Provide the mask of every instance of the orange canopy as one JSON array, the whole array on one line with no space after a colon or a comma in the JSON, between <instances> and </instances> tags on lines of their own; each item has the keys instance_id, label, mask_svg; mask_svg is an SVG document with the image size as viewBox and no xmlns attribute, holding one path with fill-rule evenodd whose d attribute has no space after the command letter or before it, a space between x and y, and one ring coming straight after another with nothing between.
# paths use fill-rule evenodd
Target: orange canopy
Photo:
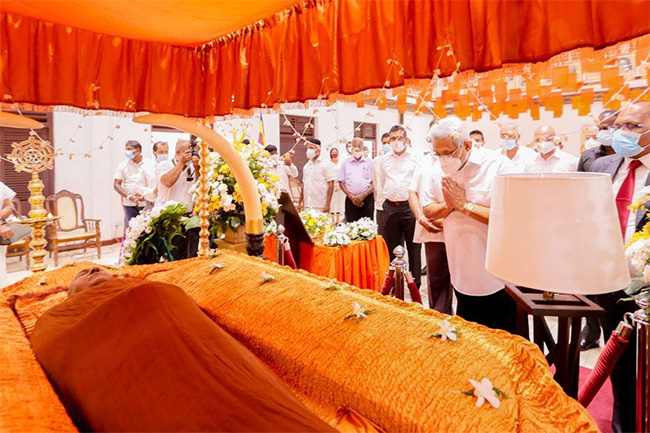
<instances>
[{"instance_id":1,"label":"orange canopy","mask_svg":"<svg viewBox=\"0 0 650 433\"><path fill-rule=\"evenodd\" d=\"M438 68L443 77L454 72L459 61L461 69L490 70L508 63L537 62L578 47L602 47L650 33L650 2L646 0L578 0L567 2L552 0L515 1L511 0L306 0L292 6L292 1L261 0L248 2L215 0L181 1L50 0L46 1L4 0L0 6L0 91L6 100L44 105L68 105L85 108L172 113L200 117L232 113L233 109L257 107L281 102L302 101L335 92L351 94L370 88L401 86L407 78L430 78ZM259 17L285 6L291 6L258 22ZM187 46L226 34L203 45ZM453 48L454 56L447 56L447 45Z\"/></svg>"}]
</instances>

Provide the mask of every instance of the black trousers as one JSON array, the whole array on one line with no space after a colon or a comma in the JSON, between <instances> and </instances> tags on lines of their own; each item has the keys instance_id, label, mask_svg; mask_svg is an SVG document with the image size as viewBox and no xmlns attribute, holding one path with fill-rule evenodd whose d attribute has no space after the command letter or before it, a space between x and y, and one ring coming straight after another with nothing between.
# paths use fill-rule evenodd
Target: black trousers
<instances>
[{"instance_id":1,"label":"black trousers","mask_svg":"<svg viewBox=\"0 0 650 433\"><path fill-rule=\"evenodd\" d=\"M361 207L357 206L346 196L345 203L345 214L346 222L350 223L358 220L364 217L369 217L367 218L373 219L374 211L374 198L371 194L365 198Z\"/></svg>"},{"instance_id":2,"label":"black trousers","mask_svg":"<svg viewBox=\"0 0 650 433\"><path fill-rule=\"evenodd\" d=\"M514 334L516 330L516 303L508 294L504 288L495 293L487 296L471 296L455 291L458 302L457 307L457 315L467 320L475 322L494 329L502 329Z\"/></svg>"},{"instance_id":3,"label":"black trousers","mask_svg":"<svg viewBox=\"0 0 650 433\"><path fill-rule=\"evenodd\" d=\"M385 238L385 211L382 209L377 209L376 212L376 222L378 226L378 234Z\"/></svg>"},{"instance_id":4,"label":"black trousers","mask_svg":"<svg viewBox=\"0 0 650 433\"><path fill-rule=\"evenodd\" d=\"M427 272L429 307L445 314L453 314L452 302L453 296L453 288L451 283L446 251L445 242L428 242L424 244L425 248Z\"/></svg>"},{"instance_id":5,"label":"black trousers","mask_svg":"<svg viewBox=\"0 0 650 433\"><path fill-rule=\"evenodd\" d=\"M393 251L398 245L403 245L403 241L405 241L408 254L409 268L418 287L421 285L421 244L413 242L416 220L407 202L403 204L397 205L390 201L386 200L383 205L385 217L385 232L384 237L388 247L391 261L395 258Z\"/></svg>"},{"instance_id":6,"label":"black trousers","mask_svg":"<svg viewBox=\"0 0 650 433\"><path fill-rule=\"evenodd\" d=\"M144 207L138 206L127 206L123 205L124 213L124 230L125 234L128 228L130 220L138 216L140 212L144 209Z\"/></svg>"},{"instance_id":7,"label":"black trousers","mask_svg":"<svg viewBox=\"0 0 650 433\"><path fill-rule=\"evenodd\" d=\"M634 432L636 428L636 361L637 357L636 350L636 329L630 336L629 343L614 367L611 375L611 379L614 403L612 421L613 432ZM620 298L627 297L623 291L596 296L596 302L607 311L600 320L603 330L605 340L608 340L612 332L623 318L625 312L632 312L638 309L633 301L618 302Z\"/></svg>"}]
</instances>

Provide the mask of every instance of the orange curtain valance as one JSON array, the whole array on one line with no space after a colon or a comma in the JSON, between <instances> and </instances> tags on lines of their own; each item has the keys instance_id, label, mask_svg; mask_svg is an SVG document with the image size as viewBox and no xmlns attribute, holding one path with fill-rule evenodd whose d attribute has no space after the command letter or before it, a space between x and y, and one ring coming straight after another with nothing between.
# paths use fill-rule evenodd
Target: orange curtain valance
<instances>
[{"instance_id":1,"label":"orange curtain valance","mask_svg":"<svg viewBox=\"0 0 650 433\"><path fill-rule=\"evenodd\" d=\"M603 47L624 40L650 33L650 2L646 0L579 0L567 2L552 0L517 1L507 0L445 0L429 1L407 0L316 0L303 3L235 34L196 48L140 41L105 35L5 12L0 13L0 90L4 102L21 102L42 105L66 105L87 108L168 113L200 117L227 114L238 108L245 109L282 102L303 101L334 92L352 94L371 88L402 86L405 79L432 77L438 68L443 77L456 71L455 57L463 69L482 71L498 68L504 64L542 61L562 52L579 47ZM448 44L453 48L454 56L447 56L448 49L437 49Z\"/></svg>"}]
</instances>

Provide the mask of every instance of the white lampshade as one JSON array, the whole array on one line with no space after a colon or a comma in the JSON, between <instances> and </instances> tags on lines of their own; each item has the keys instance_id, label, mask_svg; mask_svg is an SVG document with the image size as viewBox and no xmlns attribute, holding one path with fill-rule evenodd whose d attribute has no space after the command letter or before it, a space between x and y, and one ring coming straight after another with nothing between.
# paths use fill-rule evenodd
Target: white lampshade
<instances>
[{"instance_id":1,"label":"white lampshade","mask_svg":"<svg viewBox=\"0 0 650 433\"><path fill-rule=\"evenodd\" d=\"M571 173L543 174L505 174L495 178L490 214L486 263L487 270L504 281L520 286L560 293L579 294L596 294L617 291L628 286L631 280L624 253L624 247L610 175L597 173Z\"/></svg>"}]
</instances>

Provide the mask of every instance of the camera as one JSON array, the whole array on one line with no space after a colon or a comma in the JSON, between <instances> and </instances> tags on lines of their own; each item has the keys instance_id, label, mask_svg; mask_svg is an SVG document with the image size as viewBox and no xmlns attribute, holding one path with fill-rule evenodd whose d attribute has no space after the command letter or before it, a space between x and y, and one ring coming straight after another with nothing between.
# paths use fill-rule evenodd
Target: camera
<instances>
[{"instance_id":1,"label":"camera","mask_svg":"<svg viewBox=\"0 0 650 433\"><path fill-rule=\"evenodd\" d=\"M193 156L199 157L199 153L198 148L197 150L198 145L195 141L191 141L190 144L190 151L192 156L195 157Z\"/></svg>"}]
</instances>

